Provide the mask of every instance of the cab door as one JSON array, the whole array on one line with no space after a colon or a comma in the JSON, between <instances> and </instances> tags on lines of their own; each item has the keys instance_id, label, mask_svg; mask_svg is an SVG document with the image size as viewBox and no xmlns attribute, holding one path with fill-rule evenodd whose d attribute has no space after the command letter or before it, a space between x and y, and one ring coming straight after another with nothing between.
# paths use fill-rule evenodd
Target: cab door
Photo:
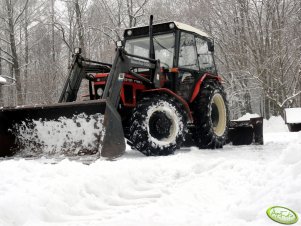
<instances>
[{"instance_id":1,"label":"cab door","mask_svg":"<svg viewBox=\"0 0 301 226\"><path fill-rule=\"evenodd\" d=\"M200 74L200 70L197 51L196 44L195 35L187 32L181 31L180 34L180 38L178 48L178 75L176 89L177 94L184 98L185 100L189 100L190 97L195 84Z\"/></svg>"},{"instance_id":2,"label":"cab door","mask_svg":"<svg viewBox=\"0 0 301 226\"><path fill-rule=\"evenodd\" d=\"M214 62L213 53L213 49L211 52L209 46L210 41L207 40L197 36L195 37L197 53L198 63L201 75L205 73L216 74L216 70Z\"/></svg>"}]
</instances>

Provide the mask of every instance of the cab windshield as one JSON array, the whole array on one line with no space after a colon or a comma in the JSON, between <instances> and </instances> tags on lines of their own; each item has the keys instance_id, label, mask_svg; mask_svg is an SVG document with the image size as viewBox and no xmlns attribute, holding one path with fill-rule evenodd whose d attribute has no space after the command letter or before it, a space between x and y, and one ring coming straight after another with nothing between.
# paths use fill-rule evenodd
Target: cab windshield
<instances>
[{"instance_id":1,"label":"cab windshield","mask_svg":"<svg viewBox=\"0 0 301 226\"><path fill-rule=\"evenodd\" d=\"M175 45L175 35L174 33L170 33L168 34L154 35L153 37L155 52L155 58L160 60L161 65L162 67L171 68L173 65L173 60ZM126 40L125 49L127 52L136 55L144 57L149 57L149 37L145 37L141 38L134 39L128 40Z\"/></svg>"}]
</instances>

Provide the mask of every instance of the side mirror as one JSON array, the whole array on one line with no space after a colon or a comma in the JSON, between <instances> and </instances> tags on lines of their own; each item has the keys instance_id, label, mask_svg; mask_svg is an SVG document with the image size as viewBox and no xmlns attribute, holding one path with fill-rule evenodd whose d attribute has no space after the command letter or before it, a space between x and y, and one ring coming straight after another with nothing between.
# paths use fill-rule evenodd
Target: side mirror
<instances>
[{"instance_id":1,"label":"side mirror","mask_svg":"<svg viewBox=\"0 0 301 226\"><path fill-rule=\"evenodd\" d=\"M7 80L1 76L0 77L0 85L4 85L7 84Z\"/></svg>"},{"instance_id":2,"label":"side mirror","mask_svg":"<svg viewBox=\"0 0 301 226\"><path fill-rule=\"evenodd\" d=\"M214 42L212 41L208 41L208 49L210 52L214 52Z\"/></svg>"}]
</instances>

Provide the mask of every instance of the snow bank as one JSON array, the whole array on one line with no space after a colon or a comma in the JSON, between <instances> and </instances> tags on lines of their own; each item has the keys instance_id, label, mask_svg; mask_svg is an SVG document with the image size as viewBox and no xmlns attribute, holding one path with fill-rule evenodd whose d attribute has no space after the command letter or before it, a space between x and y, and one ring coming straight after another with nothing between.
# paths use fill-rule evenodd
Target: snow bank
<instances>
[{"instance_id":1,"label":"snow bank","mask_svg":"<svg viewBox=\"0 0 301 226\"><path fill-rule=\"evenodd\" d=\"M293 142L290 142L281 154L280 158L279 158L281 163L288 164L299 164L301 168L301 132L297 132L299 133L294 133L295 138L296 137ZM300 185L301 187L301 182Z\"/></svg>"},{"instance_id":2,"label":"snow bank","mask_svg":"<svg viewBox=\"0 0 301 226\"><path fill-rule=\"evenodd\" d=\"M273 116L268 120L264 119L263 125L263 129L264 133L272 133L287 132L289 131L288 128L283 119L281 116Z\"/></svg>"},{"instance_id":3,"label":"snow bank","mask_svg":"<svg viewBox=\"0 0 301 226\"><path fill-rule=\"evenodd\" d=\"M201 225L224 226L272 226L277 224L269 219L265 212L270 206L281 205L292 209L301 215L301 132L297 133L284 132L278 124L284 121L280 118L275 117L265 124L274 133L268 133L265 128L265 134L270 140L263 146L225 146L223 150L200 150L196 148L179 150L175 155L163 157L146 157L137 152L128 150L126 154L116 161L107 161L99 160L89 165L66 160L53 164L45 164L48 160L43 159L37 160L6 160L0 161L0 226L97 226L101 225L110 226L180 226L184 225L197 226Z\"/></svg>"},{"instance_id":4,"label":"snow bank","mask_svg":"<svg viewBox=\"0 0 301 226\"><path fill-rule=\"evenodd\" d=\"M261 117L257 114L246 113L246 114L239 118L234 121L246 121L252 119L250 118L254 118Z\"/></svg>"}]
</instances>

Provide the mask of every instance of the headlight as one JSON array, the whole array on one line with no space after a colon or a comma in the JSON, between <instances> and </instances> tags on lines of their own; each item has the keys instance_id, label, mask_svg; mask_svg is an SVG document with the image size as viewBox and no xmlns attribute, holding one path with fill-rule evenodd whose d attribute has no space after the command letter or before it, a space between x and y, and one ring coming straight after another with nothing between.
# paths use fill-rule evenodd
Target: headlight
<instances>
[{"instance_id":1,"label":"headlight","mask_svg":"<svg viewBox=\"0 0 301 226\"><path fill-rule=\"evenodd\" d=\"M175 25L174 23L170 23L169 26L170 29L174 29Z\"/></svg>"},{"instance_id":2,"label":"headlight","mask_svg":"<svg viewBox=\"0 0 301 226\"><path fill-rule=\"evenodd\" d=\"M102 97L103 93L103 89L102 88L98 88L96 92L99 97Z\"/></svg>"},{"instance_id":3,"label":"headlight","mask_svg":"<svg viewBox=\"0 0 301 226\"><path fill-rule=\"evenodd\" d=\"M131 36L132 34L132 30L128 30L127 33L128 36Z\"/></svg>"}]
</instances>

